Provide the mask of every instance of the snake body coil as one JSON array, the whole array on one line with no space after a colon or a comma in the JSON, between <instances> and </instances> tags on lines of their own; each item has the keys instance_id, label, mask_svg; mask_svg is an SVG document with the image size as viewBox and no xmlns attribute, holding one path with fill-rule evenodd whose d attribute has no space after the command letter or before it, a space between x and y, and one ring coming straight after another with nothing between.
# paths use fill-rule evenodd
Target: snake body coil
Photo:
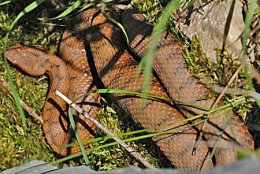
<instances>
[{"instance_id":1,"label":"snake body coil","mask_svg":"<svg viewBox=\"0 0 260 174\"><path fill-rule=\"evenodd\" d=\"M73 153L79 150L77 146L68 149L59 149L60 146L75 141L66 114L66 105L62 100L55 96L54 91L58 89L72 99L76 99L83 94L97 87L93 77L98 76L106 88L113 88L140 92L143 79L142 71L136 78L135 74L138 63L129 51L120 30L103 16L97 8L93 8L80 13L67 28L63 35L59 49L61 59L45 51L39 47L14 46L9 48L6 54L9 60L29 74L36 76L46 73L50 76L52 85L44 107L43 117L44 121L43 128L47 141L56 152L62 155ZM202 126L191 127L189 123L182 122L184 119L201 112L188 107L180 106L176 109L172 104L162 100L149 98L144 107L140 110L142 100L138 95L112 94L115 100L133 119L137 123L151 132L166 131L169 133L152 138L175 167L192 171L205 169L207 164L215 165L209 157L211 152L209 142L216 142L226 118L223 113L218 117L211 119L203 131L203 137L197 140L198 133ZM172 99L188 102L210 108L214 100L201 100L209 91L192 76L185 67L185 63L182 56L182 45L173 35L164 33L159 43L156 55L154 68ZM254 143L245 125L235 114L231 113L230 120L236 135L236 142L230 128L226 128L215 155L215 164L220 165L229 163L235 160L236 146L232 142L249 149L253 149ZM150 41L152 26L138 20L132 18L139 15L128 11L123 13L122 20L130 39L130 49L141 58L144 54ZM99 96L94 93L85 98L77 101L91 116L96 117L98 112ZM76 121L81 138L85 140L95 136L95 126L83 117L79 116ZM169 98L163 86L156 78L152 75L149 93L160 97ZM106 10L108 15L113 16L113 12ZM31 72L33 66L37 67ZM198 143L194 147L196 139Z\"/></svg>"}]
</instances>

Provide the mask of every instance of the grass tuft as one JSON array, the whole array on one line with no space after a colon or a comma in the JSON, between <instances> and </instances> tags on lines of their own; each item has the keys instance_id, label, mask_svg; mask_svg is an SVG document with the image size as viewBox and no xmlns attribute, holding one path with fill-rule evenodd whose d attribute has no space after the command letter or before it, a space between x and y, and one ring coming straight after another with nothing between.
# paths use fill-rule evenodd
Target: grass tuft
<instances>
[{"instance_id":1,"label":"grass tuft","mask_svg":"<svg viewBox=\"0 0 260 174\"><path fill-rule=\"evenodd\" d=\"M4 63L1 58L0 63L0 101L1 105L0 110L0 154L4 157L0 162L0 171L19 165L34 159L43 160L49 163L55 164L59 163L69 165L87 164L81 157L70 159L60 159L60 157L53 153L46 143L44 137L40 124L32 118L26 113L26 121L27 129L23 129L22 121L15 105L14 100L5 86L5 81L7 81ZM210 61L203 52L201 46L199 37L194 37L192 41L192 45L187 49L185 54L187 65L194 75L201 79L206 84L213 84L224 85L240 64L240 61L234 60L231 53L227 52L223 54L218 54L218 62L214 63ZM47 48L52 48L54 53L57 43L53 43L48 37L50 23L42 23L37 19L47 19L44 15L52 13L53 7L46 2L38 1L44 3L39 6L37 10L32 11L21 18L11 31L8 45L14 45L18 43L26 45L42 45ZM98 137L91 145L91 150L87 150L87 154L91 168L98 170L108 170L120 168L132 165L144 167L138 162L124 149L106 136L102 131L98 130ZM30 106L35 109L38 114L41 115L48 87L48 81L46 77L35 78L29 77L11 67L11 73L18 92L18 96ZM141 128L134 125L133 121L118 108L109 98L105 98L108 102L103 102L103 108L100 113L99 120L116 134L126 139L130 139L139 136L147 136L144 132L134 135L133 130L140 130ZM15 3L6 2L0 3L0 54L3 54L2 50L6 41L5 36L16 17L23 9L33 1L16 0ZM170 167L170 163L162 154L156 145L149 138L141 140L127 142L131 146L141 153L150 163L156 167ZM154 23L160 18L162 10L166 4L166 0L162 1L136 0L132 3L143 11L149 16L150 22ZM252 104L247 101L237 106L237 111L244 119L252 107ZM239 75L239 79L245 79L247 75L245 69ZM226 100L232 99L237 96L231 95L227 95ZM170 14L170 5L166 10L168 17ZM81 0L77 0L76 5L81 4ZM246 84L243 89L250 89Z\"/></svg>"}]
</instances>

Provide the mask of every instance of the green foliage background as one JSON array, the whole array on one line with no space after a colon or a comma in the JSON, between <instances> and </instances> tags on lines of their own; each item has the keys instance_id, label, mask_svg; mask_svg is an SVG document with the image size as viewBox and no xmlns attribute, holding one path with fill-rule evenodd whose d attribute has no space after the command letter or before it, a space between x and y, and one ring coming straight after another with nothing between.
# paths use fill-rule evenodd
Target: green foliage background
<instances>
[{"instance_id":1,"label":"green foliage background","mask_svg":"<svg viewBox=\"0 0 260 174\"><path fill-rule=\"evenodd\" d=\"M1 58L0 65L0 106L0 171L19 165L31 160L36 159L45 161L49 163L58 162L56 161L62 158L53 153L46 143L44 137L40 124L27 114L26 117L27 130L24 129L13 98L6 86L7 79L3 61ZM56 21L44 23L38 20L38 18L46 18L53 17L59 14L59 11L55 11L49 2L45 2L36 9L32 11L19 20L10 34L10 38L7 45L14 45L18 43L25 45L42 45L55 54L60 37L66 25L65 21ZM119 145L115 145L98 149L99 146L113 142L111 139L103 138L97 142L94 142L90 147L97 150L88 153L88 157L90 161L90 167L96 170L107 170L119 168L131 165L143 166L129 155L129 153ZM193 43L191 47L187 48L186 57L187 64L196 76L203 79L203 81L209 84L225 84L229 77L239 65L240 62L235 61L230 65L225 65L229 71L224 73L229 75L222 81L211 76L213 70L223 68L223 62L218 62L214 65L203 53L200 44L199 38L193 38ZM41 115L48 88L48 79L46 76L35 78L27 76L18 70L12 67L11 72L13 78L20 98L30 106L36 110L37 114ZM111 129L117 134L121 135L122 133L129 132L133 130L142 129L136 125L112 102L108 96L104 98L109 102L103 102L103 108L100 112L100 121ZM20 11L33 1L31 0L17 0L9 4L0 6L0 54L2 55L3 46L5 42L5 36L11 24ZM138 141L130 141L128 144L132 146L143 155L150 162L156 167L169 167L170 163L159 150L150 139ZM135 0L133 4L148 15L150 22L155 23L159 19L162 9L169 2L166 0L159 1L139 0ZM85 162L79 157L55 164L61 167L68 165L78 165ZM252 107L252 103L246 102L242 106L238 106L240 114L244 118ZM99 130L98 137L102 137L106 136L103 132ZM134 137L130 134L123 137L124 139ZM198 57L202 58L199 62L195 60ZM231 55L224 55L228 60ZM233 97L227 95L227 99ZM223 73L222 70L216 73ZM8 1L2 0L0 3ZM138 134L139 137L144 134ZM204 71L201 73L202 67Z\"/></svg>"},{"instance_id":2,"label":"green foliage background","mask_svg":"<svg viewBox=\"0 0 260 174\"><path fill-rule=\"evenodd\" d=\"M6 71L2 59L0 60L0 74L2 81L0 89L1 100L0 115L0 156L2 160L0 162L0 171L19 165L34 159L42 160L50 163L55 162L62 158L53 153L45 141L40 123L36 121L26 113L26 118L27 130L23 129L21 118L18 112L12 96L6 87L7 83ZM49 2L45 2L38 7L37 10L33 10L18 21L11 33L8 41L8 45L22 44L23 45L42 45L48 49L55 53L56 51L60 35L65 28L66 21L55 21L51 23L43 23L37 19L41 17L53 17L61 12L54 10ZM31 107L35 109L38 115L41 115L48 88L48 78L45 76L36 78L28 76L15 68L11 67L11 73L20 98ZM110 147L104 148L91 152L88 156L90 160L90 166L96 170L109 170L131 165L137 165L142 166L119 145L115 145ZM117 134L121 134L136 129L130 118L129 118L115 106L108 97L110 107L116 108L117 112L105 104L100 114L100 121L111 129ZM16 16L29 4L34 1L28 1L18 0L7 5L0 6L0 54L2 55L3 46L5 42L4 38ZM146 141L132 142L128 143L139 151L155 166L169 166L169 163L154 144L150 144L151 140ZM78 165L85 162L80 158L75 158L71 160L57 164L61 167L65 165ZM106 144L114 141L109 139L104 139L100 142L92 143L92 148L98 147L103 144ZM102 131L98 131L98 136L102 137L106 136ZM132 137L130 134L124 139Z\"/></svg>"}]
</instances>

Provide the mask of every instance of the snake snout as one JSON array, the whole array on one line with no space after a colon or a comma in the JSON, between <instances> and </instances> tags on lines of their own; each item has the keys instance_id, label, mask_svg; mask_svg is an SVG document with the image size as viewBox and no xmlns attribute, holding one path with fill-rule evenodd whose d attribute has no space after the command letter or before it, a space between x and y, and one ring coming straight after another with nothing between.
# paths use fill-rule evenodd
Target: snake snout
<instances>
[{"instance_id":1,"label":"snake snout","mask_svg":"<svg viewBox=\"0 0 260 174\"><path fill-rule=\"evenodd\" d=\"M46 68L47 67L43 66L46 61L48 61L47 51L44 50L43 47L39 46L25 46L17 45L9 48L6 52L6 56L7 58L12 64L17 66L28 74L34 76L39 76L43 75L46 71Z\"/></svg>"}]
</instances>

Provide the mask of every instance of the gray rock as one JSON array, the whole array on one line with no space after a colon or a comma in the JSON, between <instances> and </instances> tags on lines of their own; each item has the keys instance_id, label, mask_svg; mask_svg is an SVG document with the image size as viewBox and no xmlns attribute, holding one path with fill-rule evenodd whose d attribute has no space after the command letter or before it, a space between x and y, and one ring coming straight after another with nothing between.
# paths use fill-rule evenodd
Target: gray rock
<instances>
[{"instance_id":1,"label":"gray rock","mask_svg":"<svg viewBox=\"0 0 260 174\"><path fill-rule=\"evenodd\" d=\"M6 171L1 172L1 174L12 174L20 172L19 173L21 174L26 173L26 174L30 173L34 174L39 173L44 173L51 172L57 170L58 170L58 168L51 165L43 161L38 160L34 160L29 162L24 164L25 165L15 167L10 169L4 170Z\"/></svg>"},{"instance_id":2,"label":"gray rock","mask_svg":"<svg viewBox=\"0 0 260 174\"><path fill-rule=\"evenodd\" d=\"M211 3L206 4L197 4L202 6L199 12L195 12L191 13L192 19L194 21L187 22L180 24L180 30L190 38L192 38L195 34L199 35L201 40L203 49L207 56L214 60L215 60L216 56L216 49L222 48L224 34L225 26L227 20L231 5L231 1L225 2L211 1ZM242 47L240 40L240 36L242 33L245 25L244 24L242 12L242 5L241 1L235 1L235 5L233 14L231 19L230 26L227 38L226 48L231 51L237 56L240 54Z\"/></svg>"},{"instance_id":3,"label":"gray rock","mask_svg":"<svg viewBox=\"0 0 260 174\"><path fill-rule=\"evenodd\" d=\"M253 158L242 160L240 160L234 163L230 164L226 166L217 167L209 170L207 171L201 172L200 174L255 174L259 173L260 159L258 156L257 158ZM198 174L200 173L196 173Z\"/></svg>"},{"instance_id":4,"label":"gray rock","mask_svg":"<svg viewBox=\"0 0 260 174\"><path fill-rule=\"evenodd\" d=\"M27 163L21 166L15 167L4 171L0 174L12 174L16 173L23 174L29 174L27 173L34 174L87 174L85 173L92 174L147 174L158 174L162 173L167 174L187 174L190 172L183 171L179 171L175 169L143 169L136 167L132 166L125 168L116 170L106 171L94 171L89 168L85 166L71 167L67 168L59 169L46 163L42 161L35 160ZM226 166L217 167L206 171L193 173L196 174L250 174L259 173L260 161L260 157L248 158L250 159L241 160Z\"/></svg>"}]
</instances>

